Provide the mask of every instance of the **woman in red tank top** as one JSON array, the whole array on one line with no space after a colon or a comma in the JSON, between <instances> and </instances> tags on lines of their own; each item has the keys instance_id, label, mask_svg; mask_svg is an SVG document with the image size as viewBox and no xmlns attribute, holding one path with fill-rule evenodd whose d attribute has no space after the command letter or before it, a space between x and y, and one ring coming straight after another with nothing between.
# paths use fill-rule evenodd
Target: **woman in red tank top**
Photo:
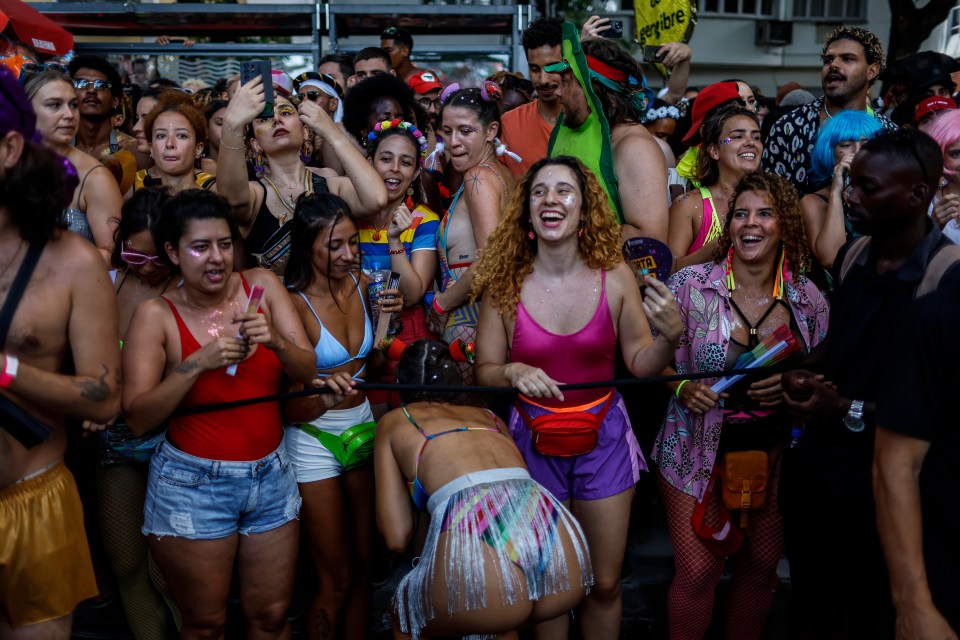
<instances>
[{"instance_id":1,"label":"woman in red tank top","mask_svg":"<svg viewBox=\"0 0 960 640\"><path fill-rule=\"evenodd\" d=\"M124 413L131 431L139 435L169 420L168 433L151 460L143 527L151 551L183 615L182 637L192 637L218 629L222 636L234 562L239 561L241 599L251 633L260 637L279 637L288 632L286 610L291 596L298 545L298 513L300 502L294 478L282 450L283 433L278 402L260 403L222 411L179 417L173 413L196 405L278 394L283 376L308 384L315 377L314 357L301 322L278 278L260 269L233 273L233 242L238 234L229 205L220 196L196 189L179 193L163 207L155 244L183 280L177 288L139 305L131 321L124 347ZM250 289L259 284L264 290L259 312L246 312ZM238 365L234 376L227 373L229 365Z\"/></svg>"},{"instance_id":2,"label":"woman in red tank top","mask_svg":"<svg viewBox=\"0 0 960 640\"><path fill-rule=\"evenodd\" d=\"M676 302L664 284L648 278L645 299L641 300L636 278L621 258L619 229L604 192L594 175L575 158L562 156L540 160L525 175L503 219L489 239L473 278L473 295L483 294L478 330L477 375L479 385L516 386L522 394L511 412L510 431L533 477L562 501L573 501L591 551L596 582L582 607L582 628L589 637L618 637L621 614L620 580L634 485L645 465L620 396L610 388L561 393L560 384L611 380L618 343L628 368L638 377L658 374L669 364L682 328ZM557 424L538 426L563 415L568 430L575 414L581 428L592 424L592 441L575 450L547 444L556 441ZM563 617L541 630L543 637L565 637L567 621ZM654 340L649 325L660 335Z\"/></svg>"}]
</instances>

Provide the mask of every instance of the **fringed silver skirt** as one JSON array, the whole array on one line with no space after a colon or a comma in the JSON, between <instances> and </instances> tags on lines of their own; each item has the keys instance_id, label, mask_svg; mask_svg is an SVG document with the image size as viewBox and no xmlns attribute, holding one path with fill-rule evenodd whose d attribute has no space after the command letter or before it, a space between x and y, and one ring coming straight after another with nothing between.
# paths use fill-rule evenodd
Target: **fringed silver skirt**
<instances>
[{"instance_id":1,"label":"fringed silver skirt","mask_svg":"<svg viewBox=\"0 0 960 640\"><path fill-rule=\"evenodd\" d=\"M431 496L428 503L431 522L420 561L402 580L395 594L394 603L402 631L416 637L436 614L430 602L434 580L440 579L448 588L448 614L487 608L487 584L493 581L501 585L501 601L503 605L515 604L523 593L532 601L571 589L567 560L558 533L560 529L566 530L574 546L583 584L586 588L593 584L592 570L583 532L572 514L521 467L480 471L464 475L444 485ZM485 557L492 550L497 559L496 577L485 575ZM446 533L444 549L437 549L441 533Z\"/></svg>"}]
</instances>

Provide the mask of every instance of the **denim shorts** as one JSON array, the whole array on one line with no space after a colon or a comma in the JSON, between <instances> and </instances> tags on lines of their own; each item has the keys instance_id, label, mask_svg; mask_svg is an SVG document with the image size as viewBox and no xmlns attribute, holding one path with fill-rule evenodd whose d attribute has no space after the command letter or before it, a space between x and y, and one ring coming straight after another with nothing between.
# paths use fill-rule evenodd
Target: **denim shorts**
<instances>
[{"instance_id":1,"label":"denim shorts","mask_svg":"<svg viewBox=\"0 0 960 640\"><path fill-rule=\"evenodd\" d=\"M170 536L192 539L216 539L226 537L238 532L244 535L269 531L280 527L298 517L301 501L294 475L286 456L282 441L278 449L262 459L253 461L221 461L195 457L181 451L164 439L151 460L149 472L142 533L159 537Z\"/></svg>"}]
</instances>

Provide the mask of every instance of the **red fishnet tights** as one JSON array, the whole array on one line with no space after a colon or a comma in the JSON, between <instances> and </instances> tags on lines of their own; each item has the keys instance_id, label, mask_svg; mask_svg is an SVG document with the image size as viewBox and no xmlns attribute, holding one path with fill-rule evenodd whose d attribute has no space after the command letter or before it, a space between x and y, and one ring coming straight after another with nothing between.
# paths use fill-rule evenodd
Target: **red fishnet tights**
<instances>
[{"instance_id":1,"label":"red fishnet tights","mask_svg":"<svg viewBox=\"0 0 960 640\"><path fill-rule=\"evenodd\" d=\"M669 636L670 640L700 640L706 632L711 620L716 586L722 574L726 560L713 554L701 541L692 528L691 519L695 503L694 498L672 487L658 473L658 481L666 512L674 552L676 573L668 592L668 614ZM766 508L750 512L745 541L739 551L730 558L732 577L726 610L725 637L731 640L759 639L768 614L777 582L776 569L784 547L782 520L777 510L777 491L779 480L779 460L773 467L768 488ZM707 509L706 522L713 526L719 526L720 493L718 489ZM739 515L735 512L731 515L736 523Z\"/></svg>"}]
</instances>

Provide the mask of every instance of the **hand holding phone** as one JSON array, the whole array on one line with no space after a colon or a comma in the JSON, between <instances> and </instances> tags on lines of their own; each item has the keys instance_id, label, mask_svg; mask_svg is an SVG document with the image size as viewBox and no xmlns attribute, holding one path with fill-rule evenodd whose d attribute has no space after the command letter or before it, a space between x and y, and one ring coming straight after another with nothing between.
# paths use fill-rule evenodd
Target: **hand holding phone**
<instances>
[{"instance_id":1,"label":"hand holding phone","mask_svg":"<svg viewBox=\"0 0 960 640\"><path fill-rule=\"evenodd\" d=\"M604 33L604 37L612 39L618 39L623 37L623 20L617 19L609 19L608 28Z\"/></svg>"},{"instance_id":2,"label":"hand holding phone","mask_svg":"<svg viewBox=\"0 0 960 640\"><path fill-rule=\"evenodd\" d=\"M663 45L655 44L657 45L643 45L643 62L648 63L662 63L665 55L658 55L658 52Z\"/></svg>"},{"instance_id":3,"label":"hand holding phone","mask_svg":"<svg viewBox=\"0 0 960 640\"><path fill-rule=\"evenodd\" d=\"M245 85L259 75L263 82L265 107L259 117L272 117L274 106L274 93L272 79L272 70L270 62L266 60L251 60L241 63L241 78L240 82L241 86Z\"/></svg>"}]
</instances>

